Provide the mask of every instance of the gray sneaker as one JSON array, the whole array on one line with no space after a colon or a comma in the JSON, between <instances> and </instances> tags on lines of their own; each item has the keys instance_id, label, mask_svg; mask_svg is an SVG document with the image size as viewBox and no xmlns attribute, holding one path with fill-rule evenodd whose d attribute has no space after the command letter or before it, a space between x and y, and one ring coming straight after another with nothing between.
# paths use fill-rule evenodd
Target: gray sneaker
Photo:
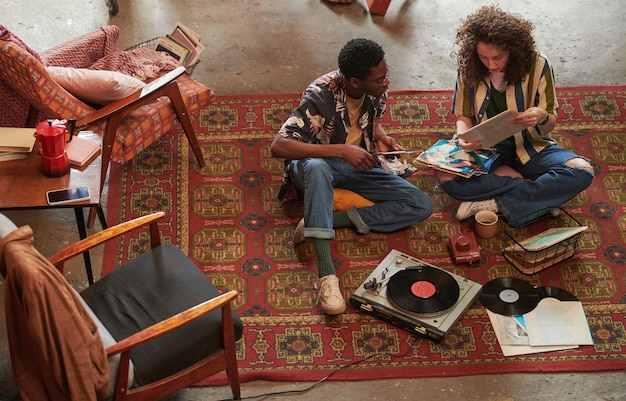
<instances>
[{"instance_id":1,"label":"gray sneaker","mask_svg":"<svg viewBox=\"0 0 626 401\"><path fill-rule=\"evenodd\" d=\"M318 298L317 300L324 312L329 315L337 315L343 313L346 309L346 304L343 298L339 285L339 281L336 275L328 275L320 279L317 286L318 292Z\"/></svg>"}]
</instances>

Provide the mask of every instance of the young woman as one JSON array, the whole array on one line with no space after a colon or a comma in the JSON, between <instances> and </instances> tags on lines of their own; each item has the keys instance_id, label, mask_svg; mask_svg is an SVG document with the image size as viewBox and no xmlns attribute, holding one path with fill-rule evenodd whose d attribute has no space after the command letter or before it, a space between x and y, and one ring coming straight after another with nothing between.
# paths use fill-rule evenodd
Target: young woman
<instances>
[{"instance_id":1,"label":"young woman","mask_svg":"<svg viewBox=\"0 0 626 401\"><path fill-rule=\"evenodd\" d=\"M488 174L466 178L445 174L439 176L442 189L454 198L463 201L456 211L457 219L464 220L485 209L502 214L511 226L520 228L566 202L587 188L593 179L594 171L588 160L558 145L550 135L556 124L558 104L555 91L554 74L547 58L536 50L532 34L533 24L518 16L503 11L496 6L485 6L466 18L458 30L455 43L460 46L457 56L458 74L453 101L452 111L457 119L457 134L510 108L518 112L512 123L524 124L527 128L496 144L495 148L499 155ZM459 138L459 145L467 151L483 148L482 142L467 142Z\"/></svg>"}]
</instances>

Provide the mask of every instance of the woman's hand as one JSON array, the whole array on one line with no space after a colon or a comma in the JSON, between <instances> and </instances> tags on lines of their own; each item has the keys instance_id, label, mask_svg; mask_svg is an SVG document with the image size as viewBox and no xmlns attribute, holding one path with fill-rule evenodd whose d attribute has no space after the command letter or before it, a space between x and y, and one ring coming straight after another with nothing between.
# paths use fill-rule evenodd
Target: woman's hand
<instances>
[{"instance_id":1,"label":"woman's hand","mask_svg":"<svg viewBox=\"0 0 626 401\"><path fill-rule=\"evenodd\" d=\"M457 138L458 144L459 147L467 151L475 151L483 148L483 146L482 141L470 142L463 140L465 139Z\"/></svg>"},{"instance_id":2,"label":"woman's hand","mask_svg":"<svg viewBox=\"0 0 626 401\"><path fill-rule=\"evenodd\" d=\"M482 141L470 142L461 139L458 135L466 131L472 127L472 120L466 117L459 116L456 123L457 131L457 135L456 139L459 147L467 151L473 151L478 150L483 148Z\"/></svg>"},{"instance_id":3,"label":"woman's hand","mask_svg":"<svg viewBox=\"0 0 626 401\"><path fill-rule=\"evenodd\" d=\"M545 121L546 117L549 117L549 113L543 109L538 107L532 107L522 112L518 113L513 120L513 124L522 124L528 127L538 125L542 122Z\"/></svg>"}]
</instances>

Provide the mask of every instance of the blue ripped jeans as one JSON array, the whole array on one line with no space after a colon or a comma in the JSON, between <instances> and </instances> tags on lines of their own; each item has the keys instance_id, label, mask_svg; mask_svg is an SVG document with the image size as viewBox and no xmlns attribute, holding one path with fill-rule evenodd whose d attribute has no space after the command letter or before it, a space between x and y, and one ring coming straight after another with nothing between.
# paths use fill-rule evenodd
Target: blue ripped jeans
<instances>
[{"instance_id":1,"label":"blue ripped jeans","mask_svg":"<svg viewBox=\"0 0 626 401\"><path fill-rule=\"evenodd\" d=\"M588 171L578 167L566 166L565 161L581 156L556 145L551 145L532 157L530 161L523 165L518 162L512 148L498 147L499 156L494 163L490 171L503 164L510 166L520 173L525 178L517 178L488 174L467 178L457 177L441 184L441 188L452 197L462 201L479 201L491 199L495 200L501 213L512 227L522 227L539 217L543 210L548 213L551 208L558 207L565 203L587 188L592 183L593 175Z\"/></svg>"},{"instance_id":2,"label":"blue ripped jeans","mask_svg":"<svg viewBox=\"0 0 626 401\"><path fill-rule=\"evenodd\" d=\"M432 215L433 203L427 195L408 181L387 171L380 167L375 167L367 171L359 171L341 158L321 159L320 157L291 161L291 180L304 194L304 213L305 227L302 234L306 237L334 239L333 218L333 188L344 188L352 191L375 203L373 206L351 208L346 212L359 233L366 234L371 230L386 233L398 230L425 219Z\"/></svg>"}]
</instances>

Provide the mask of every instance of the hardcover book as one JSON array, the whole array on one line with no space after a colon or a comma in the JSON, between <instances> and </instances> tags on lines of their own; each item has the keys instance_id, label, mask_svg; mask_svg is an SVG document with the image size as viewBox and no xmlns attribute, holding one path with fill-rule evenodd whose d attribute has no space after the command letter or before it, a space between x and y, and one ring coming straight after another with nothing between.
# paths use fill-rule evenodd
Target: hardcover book
<instances>
[{"instance_id":1,"label":"hardcover book","mask_svg":"<svg viewBox=\"0 0 626 401\"><path fill-rule=\"evenodd\" d=\"M175 59L180 65L184 65L191 51L168 35L158 39L157 44L155 50L161 52L167 53Z\"/></svg>"},{"instance_id":2,"label":"hardcover book","mask_svg":"<svg viewBox=\"0 0 626 401\"><path fill-rule=\"evenodd\" d=\"M66 150L68 157L71 166L80 169L84 168L88 165L100 154L101 150L100 144L93 141L74 136L71 141L66 144Z\"/></svg>"},{"instance_id":3,"label":"hardcover book","mask_svg":"<svg viewBox=\"0 0 626 401\"><path fill-rule=\"evenodd\" d=\"M34 135L36 129L32 128L22 128L0 127L0 152L25 152L27 153L31 152L35 143L36 139Z\"/></svg>"}]
</instances>

